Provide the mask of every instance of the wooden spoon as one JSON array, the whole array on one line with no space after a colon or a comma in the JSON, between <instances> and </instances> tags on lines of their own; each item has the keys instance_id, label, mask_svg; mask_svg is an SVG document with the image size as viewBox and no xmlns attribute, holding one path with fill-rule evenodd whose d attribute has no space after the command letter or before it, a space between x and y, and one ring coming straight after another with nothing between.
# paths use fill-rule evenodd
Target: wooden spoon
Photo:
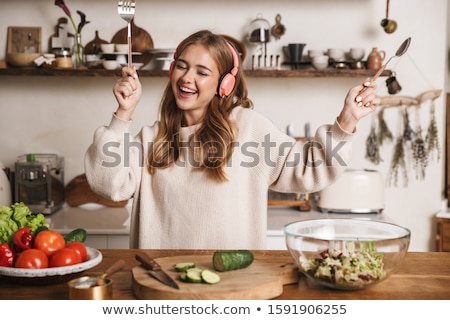
<instances>
[{"instance_id":1,"label":"wooden spoon","mask_svg":"<svg viewBox=\"0 0 450 320\"><path fill-rule=\"evenodd\" d=\"M106 269L106 271L97 279L96 284L97 286L101 286L105 284L105 279L106 277L111 275L122 269L125 265L125 261L123 259L119 259L121 260L118 260Z\"/></svg>"}]
</instances>

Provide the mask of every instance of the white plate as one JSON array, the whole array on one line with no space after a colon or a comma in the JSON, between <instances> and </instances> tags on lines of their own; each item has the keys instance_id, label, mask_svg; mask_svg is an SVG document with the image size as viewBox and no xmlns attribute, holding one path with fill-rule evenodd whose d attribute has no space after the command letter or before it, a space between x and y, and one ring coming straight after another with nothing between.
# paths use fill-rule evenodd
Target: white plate
<instances>
[{"instance_id":1,"label":"white plate","mask_svg":"<svg viewBox=\"0 0 450 320\"><path fill-rule=\"evenodd\" d=\"M128 52L117 52L105 53L101 52L100 54L103 56L104 55L128 55ZM132 52L132 55L142 55L142 53L140 52Z\"/></svg>"},{"instance_id":2,"label":"white plate","mask_svg":"<svg viewBox=\"0 0 450 320\"><path fill-rule=\"evenodd\" d=\"M60 276L73 274L77 274L81 272L89 269L99 264L102 260L102 256L101 252L94 248L86 247L89 259L87 261L74 265L69 266L48 268L36 269L15 268L11 267L0 267L0 276L13 277L18 278L28 278Z\"/></svg>"},{"instance_id":3,"label":"white plate","mask_svg":"<svg viewBox=\"0 0 450 320\"><path fill-rule=\"evenodd\" d=\"M153 54L162 53L167 53L167 54L171 53L173 54L176 50L175 48L163 49L153 48L151 49L146 49L143 51L148 52Z\"/></svg>"}]
</instances>

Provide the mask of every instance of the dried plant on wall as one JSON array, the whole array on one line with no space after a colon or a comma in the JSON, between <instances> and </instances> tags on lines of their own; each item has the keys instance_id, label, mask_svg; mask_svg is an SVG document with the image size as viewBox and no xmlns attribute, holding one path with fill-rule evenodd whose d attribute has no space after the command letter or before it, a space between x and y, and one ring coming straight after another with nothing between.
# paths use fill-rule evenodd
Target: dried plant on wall
<instances>
[{"instance_id":1,"label":"dried plant on wall","mask_svg":"<svg viewBox=\"0 0 450 320\"><path fill-rule=\"evenodd\" d=\"M441 95L442 90L431 90L423 93L414 98L405 96L387 97L381 97L381 107L377 115L377 121L372 121L371 129L369 135L366 140L366 159L377 165L382 161L380 154L380 147L387 142L394 140L392 134L384 117L385 108L390 107L400 107L398 131L395 141L391 162L387 178L387 185L397 187L402 177L403 183L403 187L407 187L409 178L408 175L408 169L414 169L416 180L424 180L426 176L426 170L430 161L436 155L438 162L440 158L440 151L437 124L436 122L434 100ZM430 116L430 121L424 138L419 115L420 109L427 101L431 101ZM415 110L415 122L414 129L411 124L409 111Z\"/></svg>"}]
</instances>

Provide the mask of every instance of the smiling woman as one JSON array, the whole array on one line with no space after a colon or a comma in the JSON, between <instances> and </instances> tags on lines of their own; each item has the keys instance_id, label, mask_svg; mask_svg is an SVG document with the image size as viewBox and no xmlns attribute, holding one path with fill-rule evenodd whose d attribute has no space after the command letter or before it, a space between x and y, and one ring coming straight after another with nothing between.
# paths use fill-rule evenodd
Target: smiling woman
<instances>
[{"instance_id":1,"label":"smiling woman","mask_svg":"<svg viewBox=\"0 0 450 320\"><path fill-rule=\"evenodd\" d=\"M357 121L372 112L379 102L374 93L376 84L367 80L349 90L344 101L344 106L334 123L321 126L310 142L295 139L278 130L272 122L253 110L239 56L235 47L224 37L204 29L190 35L178 45L169 74L169 79L160 104L160 118L155 124L146 126L130 141L131 120L142 93L142 87L135 69L126 67L122 69L122 76L114 85L113 92L119 105L108 126L100 127L95 133L93 142L86 152L85 165L87 180L94 191L115 201L134 198L131 220L131 246L136 248L261 249L266 248L267 188L280 192L308 193L325 187L341 174L350 158L351 141ZM115 145L115 158L122 159L114 166L107 165L111 153L104 147ZM249 165L249 157L253 160Z\"/></svg>"}]
</instances>

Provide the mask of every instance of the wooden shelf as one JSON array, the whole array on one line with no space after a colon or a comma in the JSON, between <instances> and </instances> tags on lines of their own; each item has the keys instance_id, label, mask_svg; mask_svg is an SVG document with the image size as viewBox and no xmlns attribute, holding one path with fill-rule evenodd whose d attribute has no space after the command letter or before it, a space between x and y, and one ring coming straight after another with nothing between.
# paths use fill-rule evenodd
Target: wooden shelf
<instances>
[{"instance_id":1,"label":"wooden shelf","mask_svg":"<svg viewBox=\"0 0 450 320\"><path fill-rule=\"evenodd\" d=\"M304 78L335 77L368 77L373 76L376 72L376 70L372 70L360 69L356 70L348 69L330 69L332 68L323 70L305 69L285 70L245 70L244 72L247 77L278 78ZM0 69L0 76L53 76L76 77L116 77L120 76L120 70L90 69L67 69L45 68L31 68L6 68ZM168 77L168 71L158 70L138 70L140 77ZM382 76L389 76L392 72L386 69L382 74Z\"/></svg>"}]
</instances>

